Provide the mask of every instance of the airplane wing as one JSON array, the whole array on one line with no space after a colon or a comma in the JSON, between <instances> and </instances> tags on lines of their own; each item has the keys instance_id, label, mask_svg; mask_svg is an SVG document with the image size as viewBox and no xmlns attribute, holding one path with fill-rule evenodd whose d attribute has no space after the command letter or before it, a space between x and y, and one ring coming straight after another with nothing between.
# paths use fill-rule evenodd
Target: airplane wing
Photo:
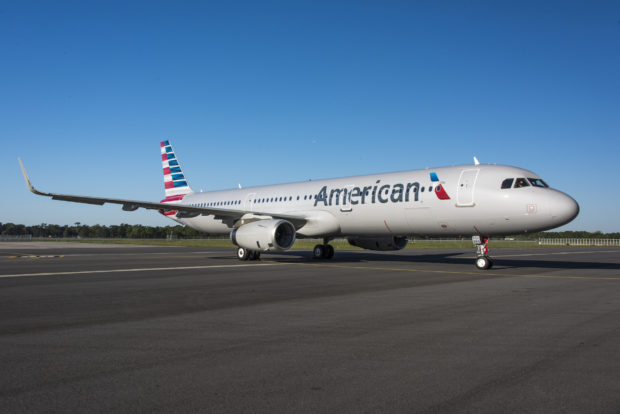
<instances>
[{"instance_id":1,"label":"airplane wing","mask_svg":"<svg viewBox=\"0 0 620 414\"><path fill-rule=\"evenodd\" d=\"M308 220L306 217L298 215L260 212L244 210L237 210L206 207L198 207L175 203L164 203L108 198L85 196L48 193L42 192L34 188L23 165L22 161L18 158L28 189L34 194L44 196L50 197L54 200L68 201L73 202L97 205L102 205L106 203L117 204L122 205L122 209L126 211L133 211L139 208L168 211L176 211L184 213L185 218L195 217L199 215L213 215L215 219L229 222L244 218L248 216L258 219L267 218L276 218L290 221L297 228L304 226Z\"/></svg>"}]
</instances>

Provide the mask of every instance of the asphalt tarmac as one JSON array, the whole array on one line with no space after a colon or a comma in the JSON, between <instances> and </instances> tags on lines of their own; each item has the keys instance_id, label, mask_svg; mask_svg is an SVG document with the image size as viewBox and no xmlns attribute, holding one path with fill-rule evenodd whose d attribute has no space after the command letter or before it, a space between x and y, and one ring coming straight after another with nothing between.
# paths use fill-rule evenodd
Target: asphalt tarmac
<instances>
[{"instance_id":1,"label":"asphalt tarmac","mask_svg":"<svg viewBox=\"0 0 620 414\"><path fill-rule=\"evenodd\" d=\"M620 248L574 248L494 249L495 268L481 272L473 266L474 249L416 250L389 252L337 251L333 260L315 261L307 251L264 255L258 262L238 262L232 250L167 247L129 247L39 243L0 243L0 412L193 412L216 413L523 413L620 413Z\"/></svg>"}]
</instances>

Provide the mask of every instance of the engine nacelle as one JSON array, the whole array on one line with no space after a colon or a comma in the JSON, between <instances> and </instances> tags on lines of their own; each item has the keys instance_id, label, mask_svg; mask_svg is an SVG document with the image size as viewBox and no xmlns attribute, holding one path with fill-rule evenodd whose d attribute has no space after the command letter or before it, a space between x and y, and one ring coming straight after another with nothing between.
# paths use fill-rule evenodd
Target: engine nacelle
<instances>
[{"instance_id":1,"label":"engine nacelle","mask_svg":"<svg viewBox=\"0 0 620 414\"><path fill-rule=\"evenodd\" d=\"M366 249L380 251L401 250L407 245L408 239L403 236L396 236L394 237L351 237L347 239L349 243L354 246Z\"/></svg>"},{"instance_id":2,"label":"engine nacelle","mask_svg":"<svg viewBox=\"0 0 620 414\"><path fill-rule=\"evenodd\" d=\"M268 251L280 251L287 250L294 244L296 231L292 223L281 219L267 219L251 222L243 225L231 232L230 237L233 244L249 250Z\"/></svg>"}]
</instances>

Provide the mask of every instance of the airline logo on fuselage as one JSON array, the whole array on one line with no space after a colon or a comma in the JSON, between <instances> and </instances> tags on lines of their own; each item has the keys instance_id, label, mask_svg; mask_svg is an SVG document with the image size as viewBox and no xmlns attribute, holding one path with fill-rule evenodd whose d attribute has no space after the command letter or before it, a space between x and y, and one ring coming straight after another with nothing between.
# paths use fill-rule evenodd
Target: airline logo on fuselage
<instances>
[{"instance_id":1,"label":"airline logo on fuselage","mask_svg":"<svg viewBox=\"0 0 620 414\"><path fill-rule=\"evenodd\" d=\"M437 197L441 200L449 200L450 198L445 189L443 185L443 182L440 182L439 178L435 172L431 172L430 175L431 180L433 183L437 183L439 184L435 186L434 190Z\"/></svg>"},{"instance_id":2,"label":"airline logo on fuselage","mask_svg":"<svg viewBox=\"0 0 620 414\"><path fill-rule=\"evenodd\" d=\"M405 184L399 183L393 184L385 184L381 185L381 180L377 180L374 186L355 187L353 186L328 190L327 186L323 186L316 196L314 204L315 208L321 202L323 206L342 205L348 205L386 203L390 202L394 203L414 201L419 201L420 182L413 182Z\"/></svg>"},{"instance_id":3,"label":"airline logo on fuselage","mask_svg":"<svg viewBox=\"0 0 620 414\"><path fill-rule=\"evenodd\" d=\"M329 189L324 185L315 197L314 208L321 202L323 206L344 205L372 204L379 203L385 203L415 202L419 201L420 183L416 181L404 184L400 183L392 184L385 184L381 185L381 180L377 180L375 185L365 186L361 187L349 186L342 188ZM438 184L434 187L434 192L439 200L449 200L450 198L435 172L431 172L430 175L431 182Z\"/></svg>"}]
</instances>

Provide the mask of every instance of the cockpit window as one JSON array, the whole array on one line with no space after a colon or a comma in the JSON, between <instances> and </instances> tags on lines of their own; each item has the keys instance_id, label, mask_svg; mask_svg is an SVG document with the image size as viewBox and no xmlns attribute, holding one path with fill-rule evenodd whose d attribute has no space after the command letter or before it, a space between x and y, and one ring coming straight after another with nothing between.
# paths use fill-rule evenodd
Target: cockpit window
<instances>
[{"instance_id":1,"label":"cockpit window","mask_svg":"<svg viewBox=\"0 0 620 414\"><path fill-rule=\"evenodd\" d=\"M542 179L538 178L528 178L529 182L533 185L531 186L538 187L547 188L549 187Z\"/></svg>"},{"instance_id":2,"label":"cockpit window","mask_svg":"<svg viewBox=\"0 0 620 414\"><path fill-rule=\"evenodd\" d=\"M512 185L514 181L514 178L506 178L502 183L501 188L503 189L507 189L512 188Z\"/></svg>"},{"instance_id":3,"label":"cockpit window","mask_svg":"<svg viewBox=\"0 0 620 414\"><path fill-rule=\"evenodd\" d=\"M514 188L521 188L526 187L530 185L526 179L524 178L517 178L515 182Z\"/></svg>"}]
</instances>

